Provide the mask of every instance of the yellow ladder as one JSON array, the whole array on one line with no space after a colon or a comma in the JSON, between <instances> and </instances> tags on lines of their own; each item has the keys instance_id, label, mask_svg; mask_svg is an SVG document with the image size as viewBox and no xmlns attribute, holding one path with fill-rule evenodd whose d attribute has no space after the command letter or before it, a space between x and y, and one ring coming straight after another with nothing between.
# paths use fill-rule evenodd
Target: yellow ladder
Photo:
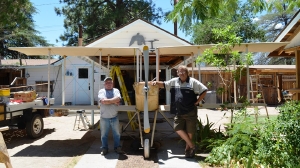
<instances>
[{"instance_id":1,"label":"yellow ladder","mask_svg":"<svg viewBox=\"0 0 300 168\"><path fill-rule=\"evenodd\" d=\"M113 81L115 81L114 78L114 74L116 73L118 80L121 91L125 105L131 105L131 103L127 90L122 74L119 66L112 66L110 73L110 75L113 79ZM134 112L132 112L128 111L127 114L129 119L132 130L135 130L135 126L138 125L132 120L134 115Z\"/></svg>"},{"instance_id":2,"label":"yellow ladder","mask_svg":"<svg viewBox=\"0 0 300 168\"><path fill-rule=\"evenodd\" d=\"M259 75L250 75L249 80L250 78L250 90L249 92L251 93L251 97L249 101L252 101L252 103L263 103L266 111L267 117L269 118L267 107L264 96L263 90L263 86L260 82Z\"/></svg>"}]
</instances>

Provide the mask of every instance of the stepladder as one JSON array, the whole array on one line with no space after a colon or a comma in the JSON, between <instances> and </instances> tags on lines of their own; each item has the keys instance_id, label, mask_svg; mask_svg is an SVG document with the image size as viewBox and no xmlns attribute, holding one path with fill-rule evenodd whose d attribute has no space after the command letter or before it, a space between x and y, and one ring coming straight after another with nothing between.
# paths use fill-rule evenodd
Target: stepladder
<instances>
[{"instance_id":1,"label":"stepladder","mask_svg":"<svg viewBox=\"0 0 300 168\"><path fill-rule=\"evenodd\" d=\"M73 130L75 130L77 124L77 129L80 129L80 124L81 122L85 130L88 130L90 125L89 119L87 117L85 110L78 110L76 113L76 115L74 125Z\"/></svg>"},{"instance_id":2,"label":"stepladder","mask_svg":"<svg viewBox=\"0 0 300 168\"><path fill-rule=\"evenodd\" d=\"M257 104L263 104L263 105L265 108L267 116L267 118L269 118L267 106L265 99L264 91L263 90L263 86L260 81L259 75L251 75L249 76L250 84L250 91L249 89L250 95L250 100L249 98L250 103ZM256 106L254 106L255 110L256 110L259 108Z\"/></svg>"},{"instance_id":3,"label":"stepladder","mask_svg":"<svg viewBox=\"0 0 300 168\"><path fill-rule=\"evenodd\" d=\"M123 100L125 105L131 105L131 101L123 78L121 70L119 66L112 66L110 73L110 75L113 79L113 81L115 81L114 77L116 73L116 76L118 80L122 96ZM136 126L138 125L134 119L133 121L134 115L136 113L128 111L127 114L131 128L133 129L131 130L135 130Z\"/></svg>"}]
</instances>

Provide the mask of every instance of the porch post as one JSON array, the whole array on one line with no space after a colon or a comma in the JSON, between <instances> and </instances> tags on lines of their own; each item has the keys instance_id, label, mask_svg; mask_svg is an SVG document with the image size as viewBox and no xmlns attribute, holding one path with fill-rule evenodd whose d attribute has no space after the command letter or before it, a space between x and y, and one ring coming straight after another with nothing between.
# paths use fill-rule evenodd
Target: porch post
<instances>
[{"instance_id":1,"label":"porch post","mask_svg":"<svg viewBox=\"0 0 300 168\"><path fill-rule=\"evenodd\" d=\"M194 79L194 71L195 61L194 57L195 57L193 53L191 53L192 59L192 76Z\"/></svg>"},{"instance_id":2,"label":"porch post","mask_svg":"<svg viewBox=\"0 0 300 168\"><path fill-rule=\"evenodd\" d=\"M198 65L198 78L200 79L198 79L201 83L201 62L199 62ZM198 47L198 55L199 57L201 53L200 52L200 47Z\"/></svg>"},{"instance_id":3,"label":"porch post","mask_svg":"<svg viewBox=\"0 0 300 168\"><path fill-rule=\"evenodd\" d=\"M247 61L247 57L246 59L246 63L247 77L247 100L250 100L250 90L249 75L249 66ZM248 54L248 43L246 46L246 54Z\"/></svg>"},{"instance_id":4,"label":"porch post","mask_svg":"<svg viewBox=\"0 0 300 168\"><path fill-rule=\"evenodd\" d=\"M48 89L47 98L48 100L47 105L49 108L50 104L50 56L51 50L49 47L48 52L48 87L47 91Z\"/></svg>"},{"instance_id":5,"label":"porch post","mask_svg":"<svg viewBox=\"0 0 300 168\"><path fill-rule=\"evenodd\" d=\"M66 61L66 55L63 56L62 72L62 104L64 107L65 103L65 75Z\"/></svg>"},{"instance_id":6,"label":"porch post","mask_svg":"<svg viewBox=\"0 0 300 168\"><path fill-rule=\"evenodd\" d=\"M299 89L300 87L300 75L299 71L300 67L300 50L296 50L295 53L295 57L296 61L295 59L296 65L296 84L295 88ZM298 91L296 94L296 100L299 100L300 98L300 94Z\"/></svg>"},{"instance_id":7,"label":"porch post","mask_svg":"<svg viewBox=\"0 0 300 168\"><path fill-rule=\"evenodd\" d=\"M234 103L237 103L237 98L236 87L237 89L236 85L236 81L234 78ZM234 68L233 66L235 72L236 68L236 62L234 59Z\"/></svg>"},{"instance_id":8,"label":"porch post","mask_svg":"<svg viewBox=\"0 0 300 168\"><path fill-rule=\"evenodd\" d=\"M99 49L100 53L99 54L99 81L100 79L99 84L99 90L103 87L100 85L102 85L101 81L102 67L102 62L101 64L102 60L102 53L101 49ZM97 99L98 104L98 108L100 108L100 104L98 100Z\"/></svg>"},{"instance_id":9,"label":"porch post","mask_svg":"<svg viewBox=\"0 0 300 168\"><path fill-rule=\"evenodd\" d=\"M90 93L91 105L94 105L94 82L95 84L94 79L94 61L92 61L91 76L90 82L91 84L90 83L91 88L90 89ZM94 125L94 110L91 110L91 125Z\"/></svg>"},{"instance_id":10,"label":"porch post","mask_svg":"<svg viewBox=\"0 0 300 168\"><path fill-rule=\"evenodd\" d=\"M160 69L160 60L159 53L157 52L159 52L157 48L155 49L156 51L156 81L159 81L160 77L159 71Z\"/></svg>"}]
</instances>

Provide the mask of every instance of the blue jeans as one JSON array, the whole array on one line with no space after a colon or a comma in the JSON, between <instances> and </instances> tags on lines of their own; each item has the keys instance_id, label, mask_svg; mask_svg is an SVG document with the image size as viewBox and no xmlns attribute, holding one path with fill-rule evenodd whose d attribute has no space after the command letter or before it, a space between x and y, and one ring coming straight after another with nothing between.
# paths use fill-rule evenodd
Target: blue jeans
<instances>
[{"instance_id":1,"label":"blue jeans","mask_svg":"<svg viewBox=\"0 0 300 168\"><path fill-rule=\"evenodd\" d=\"M111 127L112 129L114 144L114 149L117 149L115 148L120 147L120 137L119 124L119 120L117 115L116 117L112 118L101 118L100 121L101 136L102 146L101 148L104 149L108 149L108 136L110 129Z\"/></svg>"}]
</instances>

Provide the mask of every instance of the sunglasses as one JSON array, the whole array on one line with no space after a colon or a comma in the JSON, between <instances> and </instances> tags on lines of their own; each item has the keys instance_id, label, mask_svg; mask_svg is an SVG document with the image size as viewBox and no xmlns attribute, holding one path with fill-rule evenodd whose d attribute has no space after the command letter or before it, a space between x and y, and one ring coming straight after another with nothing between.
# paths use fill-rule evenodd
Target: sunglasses
<instances>
[{"instance_id":1,"label":"sunglasses","mask_svg":"<svg viewBox=\"0 0 300 168\"><path fill-rule=\"evenodd\" d=\"M177 74L185 74L187 72L183 71L177 71Z\"/></svg>"}]
</instances>

